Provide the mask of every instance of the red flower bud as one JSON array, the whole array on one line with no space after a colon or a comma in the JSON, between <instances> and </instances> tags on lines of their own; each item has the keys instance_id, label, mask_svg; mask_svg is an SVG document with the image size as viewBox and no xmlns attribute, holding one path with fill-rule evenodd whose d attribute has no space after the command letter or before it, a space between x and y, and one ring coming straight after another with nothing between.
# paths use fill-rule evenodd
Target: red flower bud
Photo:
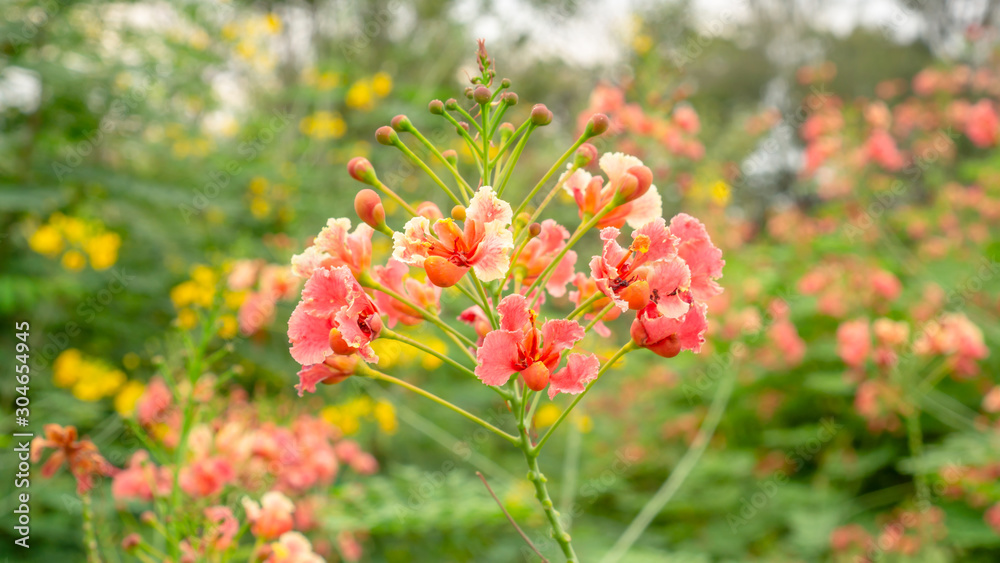
<instances>
[{"instance_id":1,"label":"red flower bud","mask_svg":"<svg viewBox=\"0 0 1000 563\"><path fill-rule=\"evenodd\" d=\"M380 197L374 190L368 189L362 189L356 196L354 202L354 208L359 218L374 229L379 231L383 231L387 229L385 221L385 212Z\"/></svg>"},{"instance_id":2,"label":"red flower bud","mask_svg":"<svg viewBox=\"0 0 1000 563\"><path fill-rule=\"evenodd\" d=\"M398 140L398 135L394 129L390 126L384 126L377 129L375 137L378 142L383 145L394 145Z\"/></svg>"},{"instance_id":3,"label":"red flower bud","mask_svg":"<svg viewBox=\"0 0 1000 563\"><path fill-rule=\"evenodd\" d=\"M436 286L444 288L451 287L458 283L469 269L469 267L458 266L445 258L438 256L429 256L424 261L424 267L429 281Z\"/></svg>"},{"instance_id":4,"label":"red flower bud","mask_svg":"<svg viewBox=\"0 0 1000 563\"><path fill-rule=\"evenodd\" d=\"M541 225L536 222L529 225L528 232L531 238L536 237L541 233Z\"/></svg>"},{"instance_id":5,"label":"red flower bud","mask_svg":"<svg viewBox=\"0 0 1000 563\"><path fill-rule=\"evenodd\" d=\"M458 158L456 150L449 149L442 152L442 155L448 163L449 162L454 167L457 163Z\"/></svg>"},{"instance_id":6,"label":"red flower bud","mask_svg":"<svg viewBox=\"0 0 1000 563\"><path fill-rule=\"evenodd\" d=\"M630 329L630 334L634 343L639 346L644 347L665 358L672 358L678 355L681 349L681 345L678 337L675 333L658 342L648 342L648 335L640 320L637 317L633 322Z\"/></svg>"},{"instance_id":7,"label":"red flower bud","mask_svg":"<svg viewBox=\"0 0 1000 563\"><path fill-rule=\"evenodd\" d=\"M533 124L537 126L544 126L551 123L553 116L552 112L543 104L536 104L531 111L530 118Z\"/></svg>"},{"instance_id":8,"label":"red flower bud","mask_svg":"<svg viewBox=\"0 0 1000 563\"><path fill-rule=\"evenodd\" d=\"M514 106L518 104L519 99L517 94L513 92L505 92L501 97L502 101L509 106Z\"/></svg>"},{"instance_id":9,"label":"red flower bud","mask_svg":"<svg viewBox=\"0 0 1000 563\"><path fill-rule=\"evenodd\" d=\"M136 533L131 533L124 538L121 545L123 550L130 553L138 547L142 543L142 539L140 535Z\"/></svg>"},{"instance_id":10,"label":"red flower bud","mask_svg":"<svg viewBox=\"0 0 1000 563\"><path fill-rule=\"evenodd\" d=\"M370 162L365 157L355 157L349 161L347 168L351 177L360 182L373 186L378 184L377 177Z\"/></svg>"},{"instance_id":11,"label":"red flower bud","mask_svg":"<svg viewBox=\"0 0 1000 563\"><path fill-rule=\"evenodd\" d=\"M454 111L458 109L458 104L456 99L452 98L449 98L445 103L445 109L449 110L450 111Z\"/></svg>"},{"instance_id":12,"label":"red flower bud","mask_svg":"<svg viewBox=\"0 0 1000 563\"><path fill-rule=\"evenodd\" d=\"M618 200L622 202L629 202L639 198L650 189L652 182L652 174L648 167L642 166L634 166L626 171L622 179L621 184L616 195Z\"/></svg>"},{"instance_id":13,"label":"red flower bud","mask_svg":"<svg viewBox=\"0 0 1000 563\"><path fill-rule=\"evenodd\" d=\"M412 128L412 124L406 115L401 114L394 117L391 121L391 126L394 130L399 132L408 131Z\"/></svg>"},{"instance_id":14,"label":"red flower bud","mask_svg":"<svg viewBox=\"0 0 1000 563\"><path fill-rule=\"evenodd\" d=\"M444 112L444 103L439 100L432 100L428 105L428 109L431 114L438 115L442 115Z\"/></svg>"},{"instance_id":15,"label":"red flower bud","mask_svg":"<svg viewBox=\"0 0 1000 563\"><path fill-rule=\"evenodd\" d=\"M574 166L581 168L588 166L592 162L598 158L598 151L596 147L589 143L583 143L576 151L574 159Z\"/></svg>"},{"instance_id":16,"label":"red flower bud","mask_svg":"<svg viewBox=\"0 0 1000 563\"><path fill-rule=\"evenodd\" d=\"M503 78L500 83L500 87L504 89L509 88L511 85L511 80L508 78Z\"/></svg>"},{"instance_id":17,"label":"red flower bud","mask_svg":"<svg viewBox=\"0 0 1000 563\"><path fill-rule=\"evenodd\" d=\"M608 117L600 112L591 116L585 130L585 136L590 137L597 136L603 134L609 128L610 122Z\"/></svg>"},{"instance_id":18,"label":"red flower bud","mask_svg":"<svg viewBox=\"0 0 1000 563\"><path fill-rule=\"evenodd\" d=\"M492 97L492 94L488 88L484 86L479 86L474 89L473 98L477 104L483 105L489 103Z\"/></svg>"},{"instance_id":19,"label":"red flower bud","mask_svg":"<svg viewBox=\"0 0 1000 563\"><path fill-rule=\"evenodd\" d=\"M545 389L549 382L550 372L543 362L537 361L521 372L523 378L527 387L534 391L541 391Z\"/></svg>"}]
</instances>

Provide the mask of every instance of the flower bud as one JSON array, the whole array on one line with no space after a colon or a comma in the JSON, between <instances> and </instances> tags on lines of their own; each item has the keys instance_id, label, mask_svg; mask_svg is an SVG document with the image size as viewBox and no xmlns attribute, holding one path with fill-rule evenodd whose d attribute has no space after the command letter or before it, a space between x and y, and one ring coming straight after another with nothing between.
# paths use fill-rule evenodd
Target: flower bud
<instances>
[{"instance_id":1,"label":"flower bud","mask_svg":"<svg viewBox=\"0 0 1000 563\"><path fill-rule=\"evenodd\" d=\"M373 186L378 184L378 180L370 161L363 157L355 157L350 160L347 166L348 171L351 177L360 182Z\"/></svg>"},{"instance_id":2,"label":"flower bud","mask_svg":"<svg viewBox=\"0 0 1000 563\"><path fill-rule=\"evenodd\" d=\"M449 111L454 111L458 109L458 104L456 99L452 98L449 98L445 103L445 108Z\"/></svg>"},{"instance_id":3,"label":"flower bud","mask_svg":"<svg viewBox=\"0 0 1000 563\"><path fill-rule=\"evenodd\" d=\"M470 86L465 89L464 93L467 98L472 99L473 99L474 93L473 88Z\"/></svg>"},{"instance_id":4,"label":"flower bud","mask_svg":"<svg viewBox=\"0 0 1000 563\"><path fill-rule=\"evenodd\" d=\"M610 122L607 116L601 113L597 113L590 117L585 130L585 134L588 138L591 137L601 135L609 128Z\"/></svg>"},{"instance_id":5,"label":"flower bud","mask_svg":"<svg viewBox=\"0 0 1000 563\"><path fill-rule=\"evenodd\" d=\"M652 173L648 167L642 166L635 166L628 169L622 178L621 184L616 195L617 199L622 202L629 202L639 198L649 190L652 184Z\"/></svg>"},{"instance_id":6,"label":"flower bud","mask_svg":"<svg viewBox=\"0 0 1000 563\"><path fill-rule=\"evenodd\" d=\"M412 128L412 124L406 115L401 114L394 117L391 121L391 126L395 131L400 132L408 131Z\"/></svg>"},{"instance_id":7,"label":"flower bud","mask_svg":"<svg viewBox=\"0 0 1000 563\"><path fill-rule=\"evenodd\" d=\"M445 160L453 166L457 165L458 158L457 151L449 149L442 152L442 156L443 156Z\"/></svg>"},{"instance_id":8,"label":"flower bud","mask_svg":"<svg viewBox=\"0 0 1000 563\"><path fill-rule=\"evenodd\" d=\"M489 103L492 97L492 94L488 88L484 86L478 86L474 91L473 98L477 104L483 105Z\"/></svg>"},{"instance_id":9,"label":"flower bud","mask_svg":"<svg viewBox=\"0 0 1000 563\"><path fill-rule=\"evenodd\" d=\"M519 99L517 94L513 92L505 92L501 97L501 101L502 101L509 106L514 106L518 104Z\"/></svg>"},{"instance_id":10,"label":"flower bud","mask_svg":"<svg viewBox=\"0 0 1000 563\"><path fill-rule=\"evenodd\" d=\"M461 205L457 205L452 208L451 213L452 219L459 221L464 221L466 218L466 208Z\"/></svg>"},{"instance_id":11,"label":"flower bud","mask_svg":"<svg viewBox=\"0 0 1000 563\"><path fill-rule=\"evenodd\" d=\"M394 129L390 126L384 126L377 129L375 137L378 142L383 145L392 145L398 142L398 135Z\"/></svg>"},{"instance_id":12,"label":"flower bud","mask_svg":"<svg viewBox=\"0 0 1000 563\"><path fill-rule=\"evenodd\" d=\"M364 189L359 191L355 198L354 203L355 210L359 218L374 229L383 233L388 230L385 220L385 212L380 197L374 190L368 189Z\"/></svg>"},{"instance_id":13,"label":"flower bud","mask_svg":"<svg viewBox=\"0 0 1000 563\"><path fill-rule=\"evenodd\" d=\"M438 115L442 115L444 112L444 103L441 101L436 99L431 101L428 105L428 109L431 114Z\"/></svg>"},{"instance_id":14,"label":"flower bud","mask_svg":"<svg viewBox=\"0 0 1000 563\"><path fill-rule=\"evenodd\" d=\"M543 104L536 104L531 111L530 118L533 124L537 126L544 126L551 123L553 116L552 112Z\"/></svg>"},{"instance_id":15,"label":"flower bud","mask_svg":"<svg viewBox=\"0 0 1000 563\"><path fill-rule=\"evenodd\" d=\"M508 78L503 78L500 83L500 87L504 89L509 88L511 85L511 80Z\"/></svg>"},{"instance_id":16,"label":"flower bud","mask_svg":"<svg viewBox=\"0 0 1000 563\"><path fill-rule=\"evenodd\" d=\"M500 141L501 145L507 143L514 133L515 129L513 125L508 122L503 122L498 128L500 136Z\"/></svg>"},{"instance_id":17,"label":"flower bud","mask_svg":"<svg viewBox=\"0 0 1000 563\"><path fill-rule=\"evenodd\" d=\"M459 123L458 121L458 126L465 130L467 133L470 129L470 128L468 123L464 121L460 121ZM457 128L456 131L457 133Z\"/></svg>"},{"instance_id":18,"label":"flower bud","mask_svg":"<svg viewBox=\"0 0 1000 563\"><path fill-rule=\"evenodd\" d=\"M541 225L536 222L530 225L528 229L529 236L533 238L538 236L541 232Z\"/></svg>"},{"instance_id":19,"label":"flower bud","mask_svg":"<svg viewBox=\"0 0 1000 563\"><path fill-rule=\"evenodd\" d=\"M154 512L149 510L145 510L147 511L142 512L140 516L140 522L144 524L149 525L157 522L158 520Z\"/></svg>"},{"instance_id":20,"label":"flower bud","mask_svg":"<svg viewBox=\"0 0 1000 563\"><path fill-rule=\"evenodd\" d=\"M526 212L519 213L514 219L514 226L519 229L525 227L530 219L530 215Z\"/></svg>"},{"instance_id":21,"label":"flower bud","mask_svg":"<svg viewBox=\"0 0 1000 563\"><path fill-rule=\"evenodd\" d=\"M521 372L523 378L527 387L534 391L541 391L545 389L549 382L550 372L543 362L537 361Z\"/></svg>"},{"instance_id":22,"label":"flower bud","mask_svg":"<svg viewBox=\"0 0 1000 563\"><path fill-rule=\"evenodd\" d=\"M427 279L436 286L444 288L451 287L458 283L469 269L469 267L458 266L447 259L440 256L429 256L424 261L424 267L427 274Z\"/></svg>"},{"instance_id":23,"label":"flower bud","mask_svg":"<svg viewBox=\"0 0 1000 563\"><path fill-rule=\"evenodd\" d=\"M574 159L574 166L578 168L583 168L587 166L592 162L598 158L598 151L596 147L589 143L583 143L576 151Z\"/></svg>"},{"instance_id":24,"label":"flower bud","mask_svg":"<svg viewBox=\"0 0 1000 563\"><path fill-rule=\"evenodd\" d=\"M131 553L142 543L142 539L140 535L136 533L131 533L125 537L122 541L121 545L123 550L127 552Z\"/></svg>"},{"instance_id":25,"label":"flower bud","mask_svg":"<svg viewBox=\"0 0 1000 563\"><path fill-rule=\"evenodd\" d=\"M442 219L443 215L437 205L430 201L425 201L417 205L416 209L417 213L432 222Z\"/></svg>"},{"instance_id":26,"label":"flower bud","mask_svg":"<svg viewBox=\"0 0 1000 563\"><path fill-rule=\"evenodd\" d=\"M641 320L637 317L633 322L630 329L630 334L634 343L640 347L644 347L665 358L672 358L678 355L681 349L681 344L676 333L658 342L649 342L647 333Z\"/></svg>"}]
</instances>

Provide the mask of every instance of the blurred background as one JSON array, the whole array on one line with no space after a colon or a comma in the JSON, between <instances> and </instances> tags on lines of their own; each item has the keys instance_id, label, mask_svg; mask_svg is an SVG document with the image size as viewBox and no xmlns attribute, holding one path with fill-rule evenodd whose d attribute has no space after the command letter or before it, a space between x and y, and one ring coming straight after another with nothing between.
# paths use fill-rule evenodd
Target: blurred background
<instances>
[{"instance_id":1,"label":"blurred background","mask_svg":"<svg viewBox=\"0 0 1000 563\"><path fill-rule=\"evenodd\" d=\"M538 102L555 112L553 123L534 134L510 189L520 198L576 138L590 114L608 113L613 129L596 143L600 150L636 153L653 170L667 219L682 210L704 221L726 260L723 295L710 304L708 344L700 356L634 354L586 400L542 459L557 505L572 518L573 539L585 561L599 561L693 445L707 450L623 561L1000 561L1000 354L1000 241L998 10L995 1L476 1L3 1L0 23L0 350L15 350L14 322L31 322L31 425L74 424L119 468L140 445L127 423L155 377L210 308L219 315L210 346L227 353L205 369L233 374L216 398L243 397L267 420L303 413L323 418L375 457L379 470L313 492L324 499L308 534L331 561L535 561L474 475L480 470L547 558L560 560L516 453L414 395L356 383L325 387L299 400L294 391L298 367L288 354L286 323L297 296L277 301L271 318L252 324L239 313L264 282L234 280L233 272L287 265L331 217L348 216L358 187L344 167L352 156L369 157L384 182L412 199L447 200L393 150L374 143L374 130L403 112L440 148L455 148L470 179L475 165L452 127L426 110L430 99L461 98L475 67L475 39L482 38L521 102L505 115L516 127ZM83 561L73 480L64 473L50 481L34 476L31 560ZM429 358L395 348L382 350L384 368L478 412L500 412L494 394ZM105 482L94 496L101 539L111 551L143 509L113 500ZM11 468L14 391L12 355L3 354L3 468ZM22 561L13 547L11 479L4 475L0 553ZM629 337L627 320L608 323L615 336L587 343L607 356ZM714 397L726 408L714 434L697 437ZM454 345L418 327L410 334L443 351ZM553 423L564 400L537 411L539 428ZM575 226L576 208L565 197L556 217ZM444 315L458 315L463 302L446 292ZM565 298L546 303L555 316L574 308ZM579 249L581 271L597 247L593 240ZM391 251L385 237L375 240L376 264ZM404 218L386 202L391 225Z\"/></svg>"}]
</instances>

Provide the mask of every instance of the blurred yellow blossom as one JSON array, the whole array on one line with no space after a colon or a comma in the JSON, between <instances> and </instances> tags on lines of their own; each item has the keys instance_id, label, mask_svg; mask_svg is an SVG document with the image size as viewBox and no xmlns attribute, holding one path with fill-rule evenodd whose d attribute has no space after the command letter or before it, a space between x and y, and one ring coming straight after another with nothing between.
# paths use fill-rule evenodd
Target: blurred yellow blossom
<instances>
[{"instance_id":1,"label":"blurred yellow blossom","mask_svg":"<svg viewBox=\"0 0 1000 563\"><path fill-rule=\"evenodd\" d=\"M138 368L141 362L139 355L133 352L127 352L122 359L122 363L125 368L131 370Z\"/></svg>"},{"instance_id":2,"label":"blurred yellow blossom","mask_svg":"<svg viewBox=\"0 0 1000 563\"><path fill-rule=\"evenodd\" d=\"M374 108L374 99L375 93L373 89L372 84L369 80L362 79L357 81L349 88L345 98L345 103L350 108L363 111L367 111Z\"/></svg>"},{"instance_id":3,"label":"blurred yellow blossom","mask_svg":"<svg viewBox=\"0 0 1000 563\"><path fill-rule=\"evenodd\" d=\"M83 254L76 250L70 250L63 255L61 262L64 268L71 271L78 271L83 269L86 265L86 259Z\"/></svg>"},{"instance_id":4,"label":"blurred yellow blossom","mask_svg":"<svg viewBox=\"0 0 1000 563\"><path fill-rule=\"evenodd\" d=\"M534 417L535 426L538 428L544 428L552 425L559 417L561 413L561 409L553 403L546 403L539 408Z\"/></svg>"},{"instance_id":5,"label":"blurred yellow blossom","mask_svg":"<svg viewBox=\"0 0 1000 563\"><path fill-rule=\"evenodd\" d=\"M385 72L379 72L372 77L371 84L372 90L376 96L383 98L387 96L391 93L393 86L393 82L391 76Z\"/></svg>"},{"instance_id":6,"label":"blurred yellow blossom","mask_svg":"<svg viewBox=\"0 0 1000 563\"><path fill-rule=\"evenodd\" d=\"M179 311L178 310L177 323L180 328L187 330L194 328L197 324L198 318L197 314L192 309L183 309Z\"/></svg>"},{"instance_id":7,"label":"blurred yellow blossom","mask_svg":"<svg viewBox=\"0 0 1000 563\"><path fill-rule=\"evenodd\" d=\"M239 326L237 318L234 315L228 314L222 316L219 320L221 326L218 331L219 336L224 339L231 339L236 336Z\"/></svg>"},{"instance_id":8,"label":"blurred yellow blossom","mask_svg":"<svg viewBox=\"0 0 1000 563\"><path fill-rule=\"evenodd\" d=\"M56 228L50 225L42 225L33 233L29 239L29 245L32 250L40 254L52 257L58 254L62 251L64 244L63 237Z\"/></svg>"},{"instance_id":9,"label":"blurred yellow blossom","mask_svg":"<svg viewBox=\"0 0 1000 563\"><path fill-rule=\"evenodd\" d=\"M84 248L89 256L91 265L96 270L101 270L108 269L116 263L121 242L120 236L116 233L112 232L105 232L92 238L84 243Z\"/></svg>"},{"instance_id":10,"label":"blurred yellow blossom","mask_svg":"<svg viewBox=\"0 0 1000 563\"><path fill-rule=\"evenodd\" d=\"M68 387L74 384L79 377L82 360L82 355L80 351L76 349L67 349L58 356L53 364L53 380L55 385L59 387Z\"/></svg>"},{"instance_id":11,"label":"blurred yellow blossom","mask_svg":"<svg viewBox=\"0 0 1000 563\"><path fill-rule=\"evenodd\" d=\"M122 371L110 367L98 360L84 357L78 349L67 349L58 356L53 364L53 383L59 387L70 387L74 396L85 401L95 401L114 394L126 382L126 376Z\"/></svg>"},{"instance_id":12,"label":"blurred yellow blossom","mask_svg":"<svg viewBox=\"0 0 1000 563\"><path fill-rule=\"evenodd\" d=\"M282 28L282 21L278 15L272 12L265 17L266 29L270 34L276 34L280 32Z\"/></svg>"},{"instance_id":13,"label":"blurred yellow blossom","mask_svg":"<svg viewBox=\"0 0 1000 563\"><path fill-rule=\"evenodd\" d=\"M312 138L319 140L323 140L331 138L340 138L346 133L347 129L346 123L338 113L326 111L320 111L305 117L300 121L299 128L302 133Z\"/></svg>"},{"instance_id":14,"label":"blurred yellow blossom","mask_svg":"<svg viewBox=\"0 0 1000 563\"><path fill-rule=\"evenodd\" d=\"M373 411L373 415L379 426L382 431L388 434L393 434L398 428L398 422L396 418L395 408L390 402L383 400L376 401Z\"/></svg>"},{"instance_id":15,"label":"blurred yellow blossom","mask_svg":"<svg viewBox=\"0 0 1000 563\"><path fill-rule=\"evenodd\" d=\"M716 203L720 205L725 205L730 201L731 195L731 189L724 181L720 180L712 185L710 189L710 198Z\"/></svg>"},{"instance_id":16,"label":"blurred yellow blossom","mask_svg":"<svg viewBox=\"0 0 1000 563\"><path fill-rule=\"evenodd\" d=\"M128 381L118 392L115 397L114 404L115 409L121 416L126 417L130 416L134 413L135 406L145 389L144 384L138 381Z\"/></svg>"}]
</instances>

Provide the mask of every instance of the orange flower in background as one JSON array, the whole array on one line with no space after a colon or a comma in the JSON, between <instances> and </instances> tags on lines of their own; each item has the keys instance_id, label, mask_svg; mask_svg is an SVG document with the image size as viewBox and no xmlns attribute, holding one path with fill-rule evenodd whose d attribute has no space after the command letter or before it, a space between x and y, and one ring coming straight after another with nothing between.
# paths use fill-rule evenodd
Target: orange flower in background
<instances>
[{"instance_id":1,"label":"orange flower in background","mask_svg":"<svg viewBox=\"0 0 1000 563\"><path fill-rule=\"evenodd\" d=\"M54 450L42 467L41 473L45 477L50 477L66 462L77 483L77 493L82 494L87 493L94 485L93 480L95 476L113 476L117 471L99 452L96 446L87 439L79 440L76 428L72 426L65 427L55 424L49 424L44 427L45 437L35 437L31 445L31 458L33 462L39 462L45 449Z\"/></svg>"}]
</instances>

